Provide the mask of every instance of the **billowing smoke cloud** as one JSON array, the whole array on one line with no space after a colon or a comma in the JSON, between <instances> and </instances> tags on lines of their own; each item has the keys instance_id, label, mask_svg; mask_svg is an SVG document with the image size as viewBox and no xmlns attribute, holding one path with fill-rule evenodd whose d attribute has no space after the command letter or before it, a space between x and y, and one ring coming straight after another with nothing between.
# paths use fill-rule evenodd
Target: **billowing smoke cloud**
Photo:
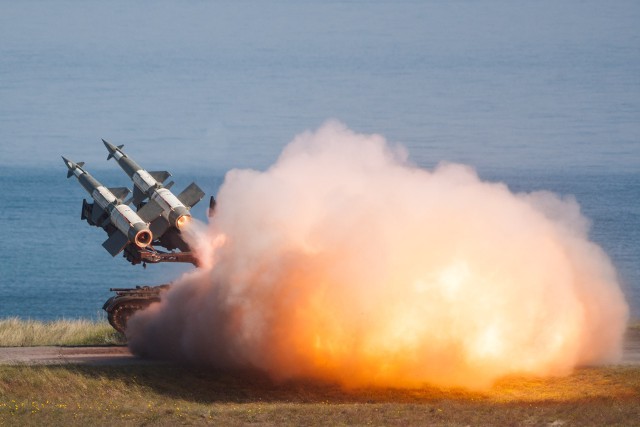
<instances>
[{"instance_id":1,"label":"billowing smoke cloud","mask_svg":"<svg viewBox=\"0 0 640 427\"><path fill-rule=\"evenodd\" d=\"M210 225L194 231L194 244L204 267L177 282L159 303L131 319L129 335L131 349L138 354L182 359L222 367L256 366L278 379L302 376L335 380L349 386L366 385L416 386L425 383L449 386L481 387L506 374L560 375L569 373L576 365L612 362L619 358L628 310L609 259L599 247L588 240L588 224L575 200L544 192L513 194L504 184L481 181L470 167L444 163L431 172L409 164L405 150L389 145L381 136L356 134L337 122L329 122L316 131L298 135L268 171L231 170L220 190L216 215Z\"/></svg>"}]
</instances>

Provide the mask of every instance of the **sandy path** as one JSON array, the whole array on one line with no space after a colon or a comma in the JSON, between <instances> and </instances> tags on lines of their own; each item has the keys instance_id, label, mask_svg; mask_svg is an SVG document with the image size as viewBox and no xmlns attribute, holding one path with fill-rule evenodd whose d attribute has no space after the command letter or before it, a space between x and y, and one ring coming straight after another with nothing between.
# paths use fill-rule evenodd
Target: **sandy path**
<instances>
[{"instance_id":1,"label":"sandy path","mask_svg":"<svg viewBox=\"0 0 640 427\"><path fill-rule=\"evenodd\" d=\"M92 347L46 347L0 347L0 364L76 364L99 365L114 365L156 363L155 361L145 360L132 355L126 346ZM634 328L628 330L625 342L623 356L620 365L640 365L640 328Z\"/></svg>"}]
</instances>

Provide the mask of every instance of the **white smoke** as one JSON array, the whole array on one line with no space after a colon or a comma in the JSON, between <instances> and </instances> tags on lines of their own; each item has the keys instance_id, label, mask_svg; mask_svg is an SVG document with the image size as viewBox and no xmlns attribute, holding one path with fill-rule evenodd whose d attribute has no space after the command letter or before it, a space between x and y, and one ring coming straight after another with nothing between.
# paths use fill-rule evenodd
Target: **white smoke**
<instances>
[{"instance_id":1,"label":"white smoke","mask_svg":"<svg viewBox=\"0 0 640 427\"><path fill-rule=\"evenodd\" d=\"M303 376L330 379L349 385L373 384L411 387L423 383L484 387L500 376L515 373L542 375L568 374L576 365L611 362L619 359L628 311L610 260L588 237L588 224L575 200L546 192L514 195L505 184L481 181L471 167L445 163L430 171L411 165L403 147L391 147L381 136L356 134L338 122L328 122L316 131L298 135L268 171L231 170L218 194L217 212L211 224L201 230L192 230L195 247L204 267L175 283L159 303L132 318L128 334L131 349L137 354L176 358L219 366L253 366L264 370L277 379Z\"/></svg>"}]
</instances>

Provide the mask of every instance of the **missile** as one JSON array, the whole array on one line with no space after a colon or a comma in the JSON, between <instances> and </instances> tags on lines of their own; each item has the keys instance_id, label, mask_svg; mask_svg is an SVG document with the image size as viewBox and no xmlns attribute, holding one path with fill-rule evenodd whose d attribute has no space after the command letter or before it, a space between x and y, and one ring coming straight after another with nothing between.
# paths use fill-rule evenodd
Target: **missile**
<instances>
[{"instance_id":1,"label":"missile","mask_svg":"<svg viewBox=\"0 0 640 427\"><path fill-rule=\"evenodd\" d=\"M106 188L91 175L83 169L84 162L75 163L67 158L62 158L68 169L67 178L75 176L83 187L93 198L94 203L90 204L84 200L82 214L82 219L86 219L90 224L103 227L110 237L103 243L103 247L114 257L123 250L127 244L131 243L140 248L145 248L153 242L153 235L148 224L126 204L121 201L129 194L128 188Z\"/></svg>"},{"instance_id":2,"label":"missile","mask_svg":"<svg viewBox=\"0 0 640 427\"><path fill-rule=\"evenodd\" d=\"M217 203L213 195L210 198L209 207L207 211L207 216L212 219L215 213L215 210Z\"/></svg>"},{"instance_id":3,"label":"missile","mask_svg":"<svg viewBox=\"0 0 640 427\"><path fill-rule=\"evenodd\" d=\"M109 152L107 160L114 158L123 170L132 180L134 184L132 203L138 208L138 213L141 217L150 222L150 230L158 237L162 236L170 226L178 230L184 227L191 219L190 209L204 197L204 193L195 183L191 183L183 192L176 196L169 190L173 183L163 186L164 181L170 176L169 172L164 171L148 172L122 151L124 144L116 147L103 139L104 144ZM142 203L147 197L149 202Z\"/></svg>"}]
</instances>

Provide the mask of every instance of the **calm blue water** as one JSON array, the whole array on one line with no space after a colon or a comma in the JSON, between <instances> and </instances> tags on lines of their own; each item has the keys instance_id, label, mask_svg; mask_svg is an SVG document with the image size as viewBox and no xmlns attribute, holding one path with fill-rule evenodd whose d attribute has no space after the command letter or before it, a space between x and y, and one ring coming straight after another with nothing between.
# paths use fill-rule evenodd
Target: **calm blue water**
<instances>
[{"instance_id":1,"label":"calm blue water","mask_svg":"<svg viewBox=\"0 0 640 427\"><path fill-rule=\"evenodd\" d=\"M180 189L195 179L210 195L215 193L226 170L233 167L266 168L295 134L318 127L327 118L337 118L356 131L383 134L389 140L405 144L415 162L428 168L443 160L473 164L485 179L501 180L517 191L543 189L575 195L593 224L592 238L603 246L617 266L636 317L640 317L640 3L634 1L607 2L570 0L562 2L462 1L332 1L155 2L0 1L0 315L46 319L61 317L95 317L109 293L107 288L168 281L187 269L183 266L155 265L144 270L120 258L112 259L100 245L106 234L79 221L83 191L75 181L67 180L60 155L87 162L88 169L108 186L129 185L115 164L107 163L100 137L126 146L128 153L149 170L169 169ZM204 216L204 205L195 207L196 216Z\"/></svg>"}]
</instances>

